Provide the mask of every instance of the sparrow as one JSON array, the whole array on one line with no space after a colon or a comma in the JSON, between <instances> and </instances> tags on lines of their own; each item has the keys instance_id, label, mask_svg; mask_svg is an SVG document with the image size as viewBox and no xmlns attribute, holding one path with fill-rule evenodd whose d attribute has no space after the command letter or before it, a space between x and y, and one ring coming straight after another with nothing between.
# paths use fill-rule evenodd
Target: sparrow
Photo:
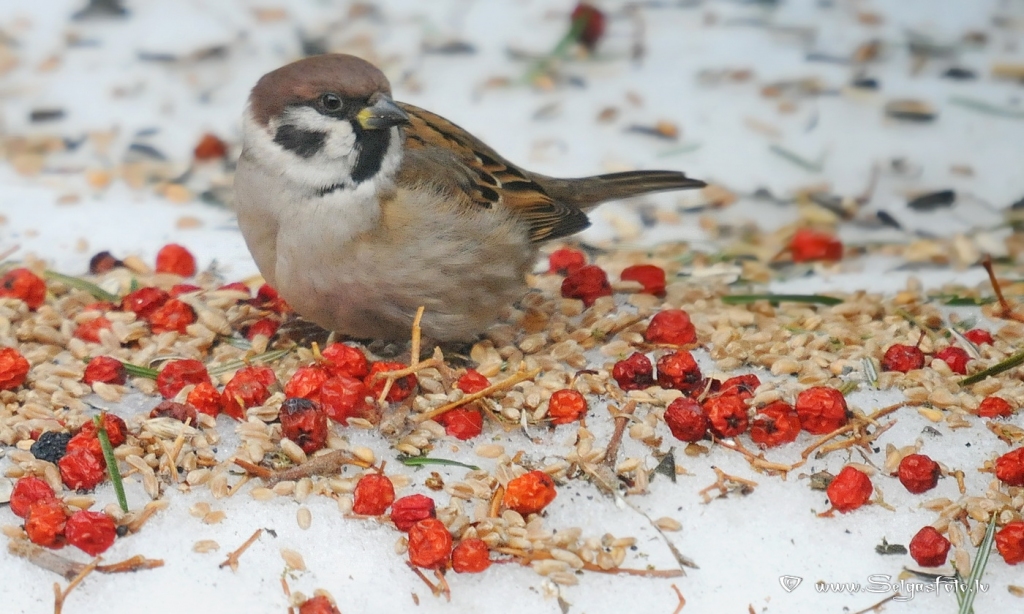
<instances>
[{"instance_id":1,"label":"sparrow","mask_svg":"<svg viewBox=\"0 0 1024 614\"><path fill-rule=\"evenodd\" d=\"M305 58L263 75L252 90L243 117L243 146L235 176L235 205L239 227L262 276L302 317L326 329L359 339L406 340L418 307L426 308L420 324L423 334L438 342L473 340L527 292L526 277L535 264L540 243L577 233L589 225L587 211L604 202L656 192L704 187L705 183L675 171L630 171L571 179L553 178L522 169L455 124L427 110L392 100L389 82L377 67L353 55L329 54Z\"/></svg>"}]
</instances>

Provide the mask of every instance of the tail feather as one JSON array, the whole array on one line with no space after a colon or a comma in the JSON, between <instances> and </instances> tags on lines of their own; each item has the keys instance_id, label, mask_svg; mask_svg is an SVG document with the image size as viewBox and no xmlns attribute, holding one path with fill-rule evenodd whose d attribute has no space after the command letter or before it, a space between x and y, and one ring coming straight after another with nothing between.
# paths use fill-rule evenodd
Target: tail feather
<instances>
[{"instance_id":1,"label":"tail feather","mask_svg":"<svg viewBox=\"0 0 1024 614\"><path fill-rule=\"evenodd\" d=\"M633 171L614 173L576 179L536 178L554 200L586 210L604 202L623 199L658 192L700 188L705 187L705 182L687 177L684 173L676 171L655 170L651 171Z\"/></svg>"}]
</instances>

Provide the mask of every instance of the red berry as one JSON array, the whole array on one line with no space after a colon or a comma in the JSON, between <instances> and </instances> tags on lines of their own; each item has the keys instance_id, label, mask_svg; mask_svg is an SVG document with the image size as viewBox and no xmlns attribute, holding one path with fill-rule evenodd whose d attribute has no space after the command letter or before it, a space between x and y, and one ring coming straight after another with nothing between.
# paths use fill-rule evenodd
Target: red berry
<instances>
[{"instance_id":1,"label":"red berry","mask_svg":"<svg viewBox=\"0 0 1024 614\"><path fill-rule=\"evenodd\" d=\"M97 275L108 272L118 267L123 266L123 262L115 257L108 251L103 251L96 254L90 259L89 268L89 273Z\"/></svg>"},{"instance_id":2,"label":"red berry","mask_svg":"<svg viewBox=\"0 0 1024 614\"><path fill-rule=\"evenodd\" d=\"M157 288L149 287L145 287L134 291L125 296L121 302L121 309L124 311L130 311L136 314L138 318L145 319L171 298L167 292Z\"/></svg>"},{"instance_id":3,"label":"red berry","mask_svg":"<svg viewBox=\"0 0 1024 614\"><path fill-rule=\"evenodd\" d=\"M103 455L102 446L95 431L89 432L84 432L80 431L69 440L65 450L65 454L78 450L83 450L90 454L100 462L105 464L105 460Z\"/></svg>"},{"instance_id":4,"label":"red berry","mask_svg":"<svg viewBox=\"0 0 1024 614\"><path fill-rule=\"evenodd\" d=\"M189 305L177 299L170 299L150 314L147 319L150 325L152 332L156 334L173 331L182 334L187 333L187 326L196 321L196 313Z\"/></svg>"},{"instance_id":5,"label":"red berry","mask_svg":"<svg viewBox=\"0 0 1024 614\"><path fill-rule=\"evenodd\" d=\"M342 375L359 379L365 378L369 371L369 363L364 353L359 349L340 343L331 343L320 353L324 361L321 366L332 376Z\"/></svg>"},{"instance_id":6,"label":"red berry","mask_svg":"<svg viewBox=\"0 0 1024 614\"><path fill-rule=\"evenodd\" d=\"M30 369L30 364L19 351L13 348L5 347L0 349L0 390L13 390L23 384Z\"/></svg>"},{"instance_id":7,"label":"red berry","mask_svg":"<svg viewBox=\"0 0 1024 614\"><path fill-rule=\"evenodd\" d=\"M533 513L538 513L554 500L557 494L553 480L545 473L534 470L509 481L503 497L504 506L517 512L524 517Z\"/></svg>"},{"instance_id":8,"label":"red berry","mask_svg":"<svg viewBox=\"0 0 1024 614\"><path fill-rule=\"evenodd\" d=\"M398 362L376 362L371 365L370 371L364 380L373 397L378 398L386 384L386 378L375 378L376 374L405 369L408 365ZM417 387L417 380L412 374L395 380L385 399L389 402L399 402L409 397Z\"/></svg>"},{"instance_id":9,"label":"red berry","mask_svg":"<svg viewBox=\"0 0 1024 614\"><path fill-rule=\"evenodd\" d=\"M350 417L361 417L366 414L369 407L366 400L369 392L362 380L342 374L330 378L324 382L320 390L321 405L325 413L331 420L346 425Z\"/></svg>"},{"instance_id":10,"label":"red berry","mask_svg":"<svg viewBox=\"0 0 1024 614\"><path fill-rule=\"evenodd\" d=\"M795 234L790 242L789 248L794 262L803 262L820 260L831 261L841 260L843 253L843 243L831 234L807 228L800 228Z\"/></svg>"},{"instance_id":11,"label":"red berry","mask_svg":"<svg viewBox=\"0 0 1024 614\"><path fill-rule=\"evenodd\" d=\"M657 382L662 388L666 388L679 390L688 396L698 391L704 386L704 378L698 365L690 352L683 350L660 356L657 361Z\"/></svg>"},{"instance_id":12,"label":"red berry","mask_svg":"<svg viewBox=\"0 0 1024 614\"><path fill-rule=\"evenodd\" d=\"M113 520L104 513L81 510L74 513L67 519L64 531L68 543L95 557L107 550L115 541L117 527Z\"/></svg>"},{"instance_id":13,"label":"red berry","mask_svg":"<svg viewBox=\"0 0 1024 614\"><path fill-rule=\"evenodd\" d=\"M686 397L681 397L672 401L665 410L664 418L673 436L682 441L693 442L703 439L709 427L709 422L705 410L696 400Z\"/></svg>"},{"instance_id":14,"label":"red berry","mask_svg":"<svg viewBox=\"0 0 1024 614\"><path fill-rule=\"evenodd\" d=\"M547 414L551 419L551 424L560 425L578 421L585 416L588 410L588 405L584 396L578 391L569 389L557 390L551 395Z\"/></svg>"},{"instance_id":15,"label":"red berry","mask_svg":"<svg viewBox=\"0 0 1024 614\"><path fill-rule=\"evenodd\" d=\"M124 385L127 380L127 372L122 362L114 358L107 356L100 356L90 360L83 374L83 384L91 385L97 382L108 384Z\"/></svg>"},{"instance_id":16,"label":"red berry","mask_svg":"<svg viewBox=\"0 0 1024 614\"><path fill-rule=\"evenodd\" d=\"M450 533L443 523L435 518L428 518L417 522L408 531L408 550L410 562L416 566L426 568L439 568L446 565L451 554L453 540Z\"/></svg>"},{"instance_id":17,"label":"red berry","mask_svg":"<svg viewBox=\"0 0 1024 614\"><path fill-rule=\"evenodd\" d=\"M287 398L281 406L279 414L283 436L293 441L307 454L314 452L324 447L328 434L327 416L316 402L301 398Z\"/></svg>"},{"instance_id":18,"label":"red berry","mask_svg":"<svg viewBox=\"0 0 1024 614\"><path fill-rule=\"evenodd\" d=\"M48 483L38 477L28 476L19 479L15 484L11 493L9 504L12 512L20 518L26 518L32 505L41 501L56 499L55 493Z\"/></svg>"},{"instance_id":19,"label":"red berry","mask_svg":"<svg viewBox=\"0 0 1024 614\"><path fill-rule=\"evenodd\" d=\"M1024 486L1024 446L1006 453L997 458L995 465L995 474L998 479L1010 486Z\"/></svg>"},{"instance_id":20,"label":"red berry","mask_svg":"<svg viewBox=\"0 0 1024 614\"><path fill-rule=\"evenodd\" d=\"M604 296L610 296L614 293L604 270L594 265L586 265L568 274L561 284L561 294L562 298L579 299L588 307L594 304L597 298Z\"/></svg>"},{"instance_id":21,"label":"red berry","mask_svg":"<svg viewBox=\"0 0 1024 614\"><path fill-rule=\"evenodd\" d=\"M469 538L462 540L456 545L451 554L452 568L458 573L479 573L484 571L490 566L489 549L487 543L478 538Z\"/></svg>"},{"instance_id":22,"label":"red berry","mask_svg":"<svg viewBox=\"0 0 1024 614\"><path fill-rule=\"evenodd\" d=\"M176 284L167 291L171 298L177 298L183 295L201 291L202 288L193 284Z\"/></svg>"},{"instance_id":23,"label":"red berry","mask_svg":"<svg viewBox=\"0 0 1024 614\"><path fill-rule=\"evenodd\" d=\"M467 394L472 394L481 391L491 385L489 379L474 369L469 369L455 382L455 387Z\"/></svg>"},{"instance_id":24,"label":"red berry","mask_svg":"<svg viewBox=\"0 0 1024 614\"><path fill-rule=\"evenodd\" d=\"M717 392L719 396L730 395L734 395L746 400L753 398L754 392L761 384L760 380L756 374L746 374L732 377L723 382Z\"/></svg>"},{"instance_id":25,"label":"red berry","mask_svg":"<svg viewBox=\"0 0 1024 614\"><path fill-rule=\"evenodd\" d=\"M644 338L648 343L681 346L693 344L697 342L696 331L687 312L679 309L666 309L654 315L644 334Z\"/></svg>"},{"instance_id":26,"label":"red berry","mask_svg":"<svg viewBox=\"0 0 1024 614\"><path fill-rule=\"evenodd\" d=\"M989 418L1008 417L1012 416L1014 410L1010 403L1000 397L990 396L982 400L977 410L977 416L985 418Z\"/></svg>"},{"instance_id":27,"label":"red berry","mask_svg":"<svg viewBox=\"0 0 1024 614\"><path fill-rule=\"evenodd\" d=\"M98 458L88 450L83 448L71 450L70 442L68 452L59 460L58 465L63 483L71 490L92 490L104 479L105 467L102 457Z\"/></svg>"},{"instance_id":28,"label":"red berry","mask_svg":"<svg viewBox=\"0 0 1024 614\"><path fill-rule=\"evenodd\" d=\"M285 385L284 390L286 397L303 398L319 402L321 398L321 390L323 385L330 377L326 370L320 366L299 367Z\"/></svg>"},{"instance_id":29,"label":"red berry","mask_svg":"<svg viewBox=\"0 0 1024 614\"><path fill-rule=\"evenodd\" d=\"M205 133L201 138L194 150L194 156L196 160L203 161L225 158L227 152L227 145L219 138L215 135L210 133Z\"/></svg>"},{"instance_id":30,"label":"red berry","mask_svg":"<svg viewBox=\"0 0 1024 614\"><path fill-rule=\"evenodd\" d=\"M178 275L182 277L190 277L194 275L196 271L196 262L194 257L189 250L182 246L177 244L167 244L158 251L156 258L156 272L161 273L168 273Z\"/></svg>"},{"instance_id":31,"label":"red berry","mask_svg":"<svg viewBox=\"0 0 1024 614\"><path fill-rule=\"evenodd\" d=\"M845 425L848 421L846 401L841 392L833 388L817 386L803 391L798 395L795 405L795 409L799 417L802 428L812 434L827 434Z\"/></svg>"},{"instance_id":32,"label":"red berry","mask_svg":"<svg viewBox=\"0 0 1024 614\"><path fill-rule=\"evenodd\" d=\"M198 360L193 359L169 360L160 371L156 380L158 389L164 398L172 398L184 387L189 384L198 384L202 382L210 383L210 377L204 364Z\"/></svg>"},{"instance_id":33,"label":"red berry","mask_svg":"<svg viewBox=\"0 0 1024 614\"><path fill-rule=\"evenodd\" d=\"M616 362L613 368L612 375L621 389L625 391L646 389L654 384L654 368L649 358L641 353L634 353L626 359Z\"/></svg>"},{"instance_id":34,"label":"red berry","mask_svg":"<svg viewBox=\"0 0 1024 614\"><path fill-rule=\"evenodd\" d=\"M62 539L67 517L63 503L55 499L51 499L38 502L31 506L26 517L25 530L31 542L42 546L54 548L62 546Z\"/></svg>"},{"instance_id":35,"label":"red berry","mask_svg":"<svg viewBox=\"0 0 1024 614\"><path fill-rule=\"evenodd\" d=\"M990 345L994 343L994 340L989 331L982 329L972 329L964 333L964 337L976 345L988 344Z\"/></svg>"},{"instance_id":36,"label":"red berry","mask_svg":"<svg viewBox=\"0 0 1024 614\"><path fill-rule=\"evenodd\" d=\"M120 417L114 414L108 412L103 414L103 419L102 424L110 442L111 446L115 448L125 443L127 439L128 427L124 420ZM79 434L83 434L94 437L96 436L96 427L94 422L91 420L82 425L81 429Z\"/></svg>"},{"instance_id":37,"label":"red berry","mask_svg":"<svg viewBox=\"0 0 1024 614\"><path fill-rule=\"evenodd\" d=\"M627 267L622 272L620 276L621 280L626 281L634 281L642 284L644 293L659 296L665 295L666 279L666 275L664 269L655 265L645 264L640 264Z\"/></svg>"},{"instance_id":38,"label":"red berry","mask_svg":"<svg viewBox=\"0 0 1024 614\"><path fill-rule=\"evenodd\" d=\"M1015 565L1024 561L1024 521L1020 520L1014 520L1007 524L995 534L995 540L996 548L1007 564Z\"/></svg>"},{"instance_id":39,"label":"red berry","mask_svg":"<svg viewBox=\"0 0 1024 614\"><path fill-rule=\"evenodd\" d=\"M331 602L325 595L316 595L303 602L299 607L299 614L341 614L336 605Z\"/></svg>"},{"instance_id":40,"label":"red berry","mask_svg":"<svg viewBox=\"0 0 1024 614\"><path fill-rule=\"evenodd\" d=\"M571 19L574 27L580 27L579 42L592 52L605 32L605 16L603 12L591 4L584 2L579 2L571 14ZM574 24L583 24L578 26Z\"/></svg>"},{"instance_id":41,"label":"red berry","mask_svg":"<svg viewBox=\"0 0 1024 614\"><path fill-rule=\"evenodd\" d=\"M799 417L794 408L783 401L775 401L758 410L754 418L750 431L750 436L754 443L764 447L773 447L794 441L797 437L801 428Z\"/></svg>"},{"instance_id":42,"label":"red berry","mask_svg":"<svg viewBox=\"0 0 1024 614\"><path fill-rule=\"evenodd\" d=\"M74 332L74 337L87 342L96 343L101 343L100 333L104 330L112 330L112 324L110 320L103 316L98 316L94 318L78 325Z\"/></svg>"},{"instance_id":43,"label":"red berry","mask_svg":"<svg viewBox=\"0 0 1024 614\"><path fill-rule=\"evenodd\" d=\"M444 427L447 434L461 440L466 440L471 439L481 434L483 425L483 418L479 410L463 407L458 407L443 414L437 418L438 423Z\"/></svg>"},{"instance_id":44,"label":"red berry","mask_svg":"<svg viewBox=\"0 0 1024 614\"><path fill-rule=\"evenodd\" d=\"M197 411L193 406L168 400L164 400L154 407L150 413L150 418L167 417L185 423L193 425L196 423L197 415Z\"/></svg>"},{"instance_id":45,"label":"red berry","mask_svg":"<svg viewBox=\"0 0 1024 614\"><path fill-rule=\"evenodd\" d=\"M245 331L245 337L251 341L258 335L262 335L268 338L272 338L276 333L280 325L280 323L270 318L261 318L249 326Z\"/></svg>"},{"instance_id":46,"label":"red berry","mask_svg":"<svg viewBox=\"0 0 1024 614\"><path fill-rule=\"evenodd\" d=\"M951 543L932 526L925 526L917 532L911 540L909 546L909 551L911 556L917 564L923 567L938 567L945 564Z\"/></svg>"},{"instance_id":47,"label":"red berry","mask_svg":"<svg viewBox=\"0 0 1024 614\"><path fill-rule=\"evenodd\" d=\"M245 409L263 404L271 396L268 387L276 381L276 377L272 369L265 367L254 367L250 366L239 369L227 384L222 392L220 408L223 412L233 418L240 421L245 419Z\"/></svg>"},{"instance_id":48,"label":"red berry","mask_svg":"<svg viewBox=\"0 0 1024 614\"><path fill-rule=\"evenodd\" d=\"M967 364L971 359L970 355L962 348L954 346L949 346L936 353L936 357L946 362L954 373L963 375L967 373Z\"/></svg>"},{"instance_id":49,"label":"red berry","mask_svg":"<svg viewBox=\"0 0 1024 614\"><path fill-rule=\"evenodd\" d=\"M419 494L413 494L394 500L391 506L390 518L398 530L406 532L418 521L436 517L435 504L432 498Z\"/></svg>"},{"instance_id":50,"label":"red berry","mask_svg":"<svg viewBox=\"0 0 1024 614\"><path fill-rule=\"evenodd\" d=\"M253 300L253 304L258 307L279 313L283 313L291 311L290 307L269 284L265 283L258 288L256 297Z\"/></svg>"},{"instance_id":51,"label":"red berry","mask_svg":"<svg viewBox=\"0 0 1024 614\"><path fill-rule=\"evenodd\" d=\"M44 280L25 268L17 268L9 271L0 278L0 298L14 298L22 300L31 310L36 310L45 302L46 286Z\"/></svg>"},{"instance_id":52,"label":"red berry","mask_svg":"<svg viewBox=\"0 0 1024 614\"><path fill-rule=\"evenodd\" d=\"M887 349L883 357L881 364L884 371L896 371L905 373L911 370L923 368L925 361L924 353L917 347L903 344L894 344Z\"/></svg>"},{"instance_id":53,"label":"red berry","mask_svg":"<svg viewBox=\"0 0 1024 614\"><path fill-rule=\"evenodd\" d=\"M395 493L392 481L384 475L373 473L361 476L355 487L354 495L353 512L360 515L375 516L383 515L387 509L395 500Z\"/></svg>"},{"instance_id":54,"label":"red berry","mask_svg":"<svg viewBox=\"0 0 1024 614\"><path fill-rule=\"evenodd\" d=\"M186 404L194 408L199 412L205 414L215 417L221 412L221 404L222 394L209 382L200 382L188 394L186 400Z\"/></svg>"},{"instance_id":55,"label":"red berry","mask_svg":"<svg viewBox=\"0 0 1024 614\"><path fill-rule=\"evenodd\" d=\"M570 274L578 270L587 264L587 260L585 254L581 251L569 248L562 248L556 250L549 255L549 269L548 273Z\"/></svg>"},{"instance_id":56,"label":"red berry","mask_svg":"<svg viewBox=\"0 0 1024 614\"><path fill-rule=\"evenodd\" d=\"M734 395L710 397L703 402L703 407L708 417L710 430L717 438L729 438L738 436L747 430L749 422L747 405L741 397Z\"/></svg>"},{"instance_id":57,"label":"red berry","mask_svg":"<svg viewBox=\"0 0 1024 614\"><path fill-rule=\"evenodd\" d=\"M928 491L936 486L940 473L940 467L936 462L926 455L920 454L911 454L902 459L898 468L898 476L899 480L909 492L916 494Z\"/></svg>"},{"instance_id":58,"label":"red berry","mask_svg":"<svg viewBox=\"0 0 1024 614\"><path fill-rule=\"evenodd\" d=\"M246 295L247 297L251 297L251 291L246 283L239 281L221 285L217 290L225 290L237 292Z\"/></svg>"},{"instance_id":59,"label":"red berry","mask_svg":"<svg viewBox=\"0 0 1024 614\"><path fill-rule=\"evenodd\" d=\"M827 488L826 493L833 507L843 513L856 509L869 501L873 491L873 486L868 475L850 465L842 469L838 476L834 478Z\"/></svg>"}]
</instances>

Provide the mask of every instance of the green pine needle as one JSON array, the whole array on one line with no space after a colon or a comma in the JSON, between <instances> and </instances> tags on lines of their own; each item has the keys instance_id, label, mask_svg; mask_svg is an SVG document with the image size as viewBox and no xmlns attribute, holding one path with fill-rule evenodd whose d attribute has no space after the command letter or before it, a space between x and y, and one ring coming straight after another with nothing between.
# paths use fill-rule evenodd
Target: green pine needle
<instances>
[{"instance_id":1,"label":"green pine needle","mask_svg":"<svg viewBox=\"0 0 1024 614\"><path fill-rule=\"evenodd\" d=\"M99 415L92 418L97 431L97 436L100 442L107 469L112 482L119 505L123 512L128 513L129 511L126 496L124 491L123 482L109 437L103 423L106 413L107 412L103 412Z\"/></svg>"}]
</instances>

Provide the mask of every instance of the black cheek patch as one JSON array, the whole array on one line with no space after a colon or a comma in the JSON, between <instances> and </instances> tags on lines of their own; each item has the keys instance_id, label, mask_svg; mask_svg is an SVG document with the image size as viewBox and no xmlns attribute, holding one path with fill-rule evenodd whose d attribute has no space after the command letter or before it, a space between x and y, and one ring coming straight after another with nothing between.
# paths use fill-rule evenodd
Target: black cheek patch
<instances>
[{"instance_id":1,"label":"black cheek patch","mask_svg":"<svg viewBox=\"0 0 1024 614\"><path fill-rule=\"evenodd\" d=\"M275 133L274 142L304 158L312 157L322 149L328 135L324 132L304 130L291 125L286 124L279 127Z\"/></svg>"},{"instance_id":2,"label":"black cheek patch","mask_svg":"<svg viewBox=\"0 0 1024 614\"><path fill-rule=\"evenodd\" d=\"M375 130L364 130L356 129L356 134L359 151L357 162L351 174L351 178L355 183L359 183L374 176L381 168L384 156L387 152L390 141L391 129Z\"/></svg>"}]
</instances>

